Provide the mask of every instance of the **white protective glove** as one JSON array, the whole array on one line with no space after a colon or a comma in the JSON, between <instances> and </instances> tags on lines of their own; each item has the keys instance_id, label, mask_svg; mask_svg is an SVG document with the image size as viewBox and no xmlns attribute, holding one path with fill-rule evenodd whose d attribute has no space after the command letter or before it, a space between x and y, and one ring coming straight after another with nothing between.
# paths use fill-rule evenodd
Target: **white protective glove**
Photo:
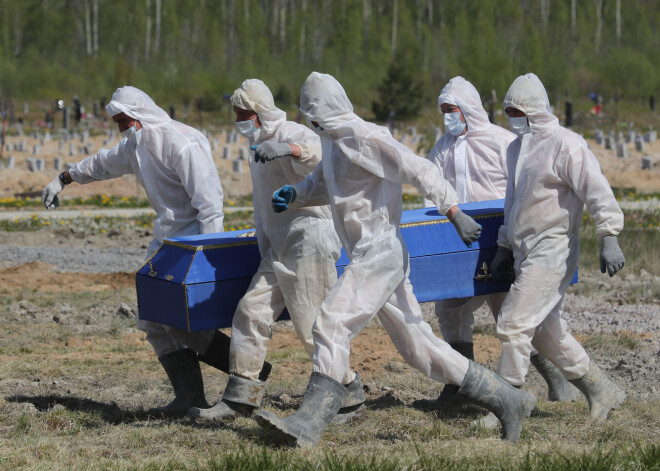
<instances>
[{"instance_id":1,"label":"white protective glove","mask_svg":"<svg viewBox=\"0 0 660 471\"><path fill-rule=\"evenodd\" d=\"M479 238L482 230L482 226L475 222L475 220L458 209L454 214L450 221L454 226L459 236L468 247Z\"/></svg>"},{"instance_id":2,"label":"white protective glove","mask_svg":"<svg viewBox=\"0 0 660 471\"><path fill-rule=\"evenodd\" d=\"M57 195L63 190L64 186L58 175L46 186L42 192L42 201L44 205L47 210L53 210L59 206L59 199Z\"/></svg>"}]
</instances>

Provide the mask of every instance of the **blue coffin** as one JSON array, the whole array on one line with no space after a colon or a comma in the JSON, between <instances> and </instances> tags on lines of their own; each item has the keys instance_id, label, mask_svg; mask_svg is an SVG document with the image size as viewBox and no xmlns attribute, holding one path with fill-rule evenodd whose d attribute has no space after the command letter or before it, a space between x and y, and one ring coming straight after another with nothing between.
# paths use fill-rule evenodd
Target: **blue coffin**
<instances>
[{"instance_id":1,"label":"blue coffin","mask_svg":"<svg viewBox=\"0 0 660 471\"><path fill-rule=\"evenodd\" d=\"M235 308L246 290L261 261L256 238L251 230L238 231L183 237L166 240L163 246L139 268L136 274L137 297L140 318L192 331L230 327ZM482 266L494 257L497 246L497 233L503 219L503 199L461 205L462 210L477 220L483 227L481 238L468 249L447 219L432 208L403 211L401 227L410 255L410 278L418 301L423 302L508 291L509 284L483 280ZM349 261L343 250L337 266L339 276Z\"/></svg>"}]
</instances>

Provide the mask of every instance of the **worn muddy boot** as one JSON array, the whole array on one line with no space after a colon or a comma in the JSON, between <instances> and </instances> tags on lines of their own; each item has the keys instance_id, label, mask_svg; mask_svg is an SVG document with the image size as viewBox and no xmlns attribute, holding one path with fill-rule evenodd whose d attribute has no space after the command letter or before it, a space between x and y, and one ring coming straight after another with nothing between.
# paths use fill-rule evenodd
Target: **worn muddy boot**
<instances>
[{"instance_id":1,"label":"worn muddy boot","mask_svg":"<svg viewBox=\"0 0 660 471\"><path fill-rule=\"evenodd\" d=\"M456 395L460 386L458 386L448 383L444 385L444 386L438 398L434 399L422 399L414 401L412 407L420 410L429 411L438 410L450 403L456 402ZM450 343L449 345L455 350L468 359L474 361L474 356L473 343L466 343Z\"/></svg>"},{"instance_id":2,"label":"worn muddy boot","mask_svg":"<svg viewBox=\"0 0 660 471\"><path fill-rule=\"evenodd\" d=\"M205 397L202 376L198 359L196 353L189 349L183 349L163 355L158 358L161 364L165 370L174 390L175 396L174 400L167 405L162 407L152 408L147 411L150 415L156 415L166 417L183 417L191 407L198 407L203 408L208 407Z\"/></svg>"},{"instance_id":3,"label":"worn muddy boot","mask_svg":"<svg viewBox=\"0 0 660 471\"><path fill-rule=\"evenodd\" d=\"M191 408L188 412L189 417L202 421L222 421L234 419L240 416L250 416L256 408L260 407L265 391L265 383L262 381L255 381L242 378L234 375L230 375L228 382L221 401L214 406L207 409L196 407Z\"/></svg>"},{"instance_id":4,"label":"worn muddy boot","mask_svg":"<svg viewBox=\"0 0 660 471\"><path fill-rule=\"evenodd\" d=\"M344 387L349 391L337 414L332 421L332 424L343 424L352 422L364 416L366 412L366 405L363 403L367 400L364 395L363 386L359 373L356 372L355 379Z\"/></svg>"},{"instance_id":5,"label":"worn muddy boot","mask_svg":"<svg viewBox=\"0 0 660 471\"><path fill-rule=\"evenodd\" d=\"M305 393L302 404L298 410L287 418L281 418L268 411L260 411L254 416L260 426L267 430L272 438L293 447L304 447L317 445L322 434L334 418L348 394L346 387L328 376L314 371L312 374Z\"/></svg>"},{"instance_id":6,"label":"worn muddy boot","mask_svg":"<svg viewBox=\"0 0 660 471\"><path fill-rule=\"evenodd\" d=\"M491 411L499 420L503 428L502 438L515 443L519 439L523 419L529 416L534 408L537 401L534 395L514 387L497 375L470 360L468 371L458 391L458 395L464 396L471 401Z\"/></svg>"},{"instance_id":7,"label":"worn muddy boot","mask_svg":"<svg viewBox=\"0 0 660 471\"><path fill-rule=\"evenodd\" d=\"M530 356L530 363L534 366L544 379L548 386L548 400L555 402L572 402L577 400L580 396L580 391L566 379L560 369L547 359L537 352Z\"/></svg>"},{"instance_id":8,"label":"worn muddy boot","mask_svg":"<svg viewBox=\"0 0 660 471\"><path fill-rule=\"evenodd\" d=\"M587 373L581 378L569 381L574 385L585 395L589 404L591 418L599 420L605 420L612 409L616 409L622 404L626 397L626 393L613 383L606 374L602 372L592 360Z\"/></svg>"},{"instance_id":9,"label":"worn muddy boot","mask_svg":"<svg viewBox=\"0 0 660 471\"><path fill-rule=\"evenodd\" d=\"M229 374L229 359L231 339L230 337L218 330L216 330L214 336L205 353L198 356L199 360L219 370ZM266 381L272 369L272 365L268 362L264 362L262 369L259 375L259 381Z\"/></svg>"}]
</instances>

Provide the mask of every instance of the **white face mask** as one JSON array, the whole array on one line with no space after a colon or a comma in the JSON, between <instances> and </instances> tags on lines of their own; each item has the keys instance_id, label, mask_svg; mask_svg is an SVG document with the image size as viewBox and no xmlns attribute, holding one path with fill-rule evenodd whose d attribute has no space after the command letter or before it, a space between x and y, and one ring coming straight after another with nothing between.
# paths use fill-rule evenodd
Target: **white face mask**
<instances>
[{"instance_id":1,"label":"white face mask","mask_svg":"<svg viewBox=\"0 0 660 471\"><path fill-rule=\"evenodd\" d=\"M255 134L259 131L257 130L255 122L257 120L251 119L244 121L236 122L236 126L239 133L245 137L249 139L249 138L254 136L256 138Z\"/></svg>"},{"instance_id":2,"label":"white face mask","mask_svg":"<svg viewBox=\"0 0 660 471\"><path fill-rule=\"evenodd\" d=\"M142 131L142 128L139 130L136 129L136 125L135 125L131 127L122 132L122 136L128 140L130 142L137 145L140 143Z\"/></svg>"},{"instance_id":3,"label":"white face mask","mask_svg":"<svg viewBox=\"0 0 660 471\"><path fill-rule=\"evenodd\" d=\"M522 117L508 117L508 118L512 132L521 137L525 134L530 132L527 116Z\"/></svg>"},{"instance_id":4,"label":"white face mask","mask_svg":"<svg viewBox=\"0 0 660 471\"><path fill-rule=\"evenodd\" d=\"M463 133L466 128L466 122L461 121L461 112L454 112L450 113L444 113L444 123L446 131L451 134L455 136L459 136Z\"/></svg>"}]
</instances>

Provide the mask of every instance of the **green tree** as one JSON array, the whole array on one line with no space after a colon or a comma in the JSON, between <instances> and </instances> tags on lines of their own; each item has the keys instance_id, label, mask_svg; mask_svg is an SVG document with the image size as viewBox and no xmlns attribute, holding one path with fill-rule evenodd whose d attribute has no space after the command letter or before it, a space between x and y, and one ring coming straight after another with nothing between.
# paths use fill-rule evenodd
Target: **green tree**
<instances>
[{"instance_id":1,"label":"green tree","mask_svg":"<svg viewBox=\"0 0 660 471\"><path fill-rule=\"evenodd\" d=\"M377 88L379 100L372 103L372 112L374 113L376 120L381 121L391 118L398 120L404 120L416 117L419 113L423 95L423 92L419 82L414 80L410 71L401 61L394 60L389 66L387 70L386 76Z\"/></svg>"}]
</instances>

